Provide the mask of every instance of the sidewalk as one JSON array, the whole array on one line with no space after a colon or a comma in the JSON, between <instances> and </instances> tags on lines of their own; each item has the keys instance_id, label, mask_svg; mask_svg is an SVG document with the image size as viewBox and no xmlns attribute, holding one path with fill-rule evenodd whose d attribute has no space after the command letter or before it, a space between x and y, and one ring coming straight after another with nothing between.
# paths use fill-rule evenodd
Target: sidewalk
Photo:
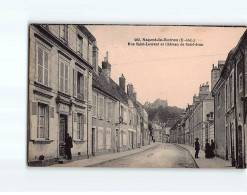
<instances>
[{"instance_id":1,"label":"sidewalk","mask_svg":"<svg viewBox=\"0 0 247 195\"><path fill-rule=\"evenodd\" d=\"M199 159L194 159L195 151L194 147L188 145L182 144L178 144L178 146L182 147L190 152L195 161L199 167L200 168L220 168L235 169L235 167L232 167L230 162L227 161L216 157L209 159L205 158L205 152L202 150L199 151Z\"/></svg>"},{"instance_id":2,"label":"sidewalk","mask_svg":"<svg viewBox=\"0 0 247 195\"><path fill-rule=\"evenodd\" d=\"M147 150L152 148L162 143L152 143L151 141L150 145L143 146L140 148L129 150L124 152L116 153L112 153L99 156L92 157L88 159L84 159L75 161L65 164L57 164L50 166L53 167L89 167L98 166L108 161L111 161L120 158L130 155L136 154Z\"/></svg>"}]
</instances>

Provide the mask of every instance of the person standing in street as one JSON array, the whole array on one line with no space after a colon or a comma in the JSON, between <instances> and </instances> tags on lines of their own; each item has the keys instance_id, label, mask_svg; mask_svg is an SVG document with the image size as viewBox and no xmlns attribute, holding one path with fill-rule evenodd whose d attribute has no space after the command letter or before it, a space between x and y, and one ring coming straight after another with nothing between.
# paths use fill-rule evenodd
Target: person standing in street
<instances>
[{"instance_id":1,"label":"person standing in street","mask_svg":"<svg viewBox=\"0 0 247 195\"><path fill-rule=\"evenodd\" d=\"M195 145L195 152L196 150L195 154L195 158L200 158L198 157L199 153L200 147L199 141L199 138L196 138Z\"/></svg>"},{"instance_id":2,"label":"person standing in street","mask_svg":"<svg viewBox=\"0 0 247 195\"><path fill-rule=\"evenodd\" d=\"M210 151L210 156L211 158L215 157L215 153L214 152L215 148L215 144L212 138L211 142Z\"/></svg>"},{"instance_id":3,"label":"person standing in street","mask_svg":"<svg viewBox=\"0 0 247 195\"><path fill-rule=\"evenodd\" d=\"M69 134L69 133L66 134L65 143L65 153L68 160L72 160L71 148L73 148L72 138Z\"/></svg>"},{"instance_id":4,"label":"person standing in street","mask_svg":"<svg viewBox=\"0 0 247 195\"><path fill-rule=\"evenodd\" d=\"M208 139L206 139L205 152L205 158L210 158L211 156L211 148L209 142L208 144Z\"/></svg>"}]
</instances>

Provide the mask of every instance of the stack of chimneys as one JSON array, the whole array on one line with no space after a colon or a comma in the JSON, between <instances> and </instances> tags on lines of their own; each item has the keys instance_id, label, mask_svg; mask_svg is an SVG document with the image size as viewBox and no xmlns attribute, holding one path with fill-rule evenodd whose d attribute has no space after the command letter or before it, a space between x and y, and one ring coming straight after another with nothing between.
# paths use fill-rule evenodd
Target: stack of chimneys
<instances>
[{"instance_id":1,"label":"stack of chimneys","mask_svg":"<svg viewBox=\"0 0 247 195\"><path fill-rule=\"evenodd\" d=\"M126 80L123 74L122 74L120 78L119 76L119 85L121 89L125 92L125 84Z\"/></svg>"},{"instance_id":2,"label":"stack of chimneys","mask_svg":"<svg viewBox=\"0 0 247 195\"><path fill-rule=\"evenodd\" d=\"M127 93L130 98L133 98L133 85L131 83L127 85Z\"/></svg>"},{"instance_id":3,"label":"stack of chimneys","mask_svg":"<svg viewBox=\"0 0 247 195\"><path fill-rule=\"evenodd\" d=\"M199 92L209 92L209 85L207 81L205 85L204 82L201 86L200 84Z\"/></svg>"},{"instance_id":4,"label":"stack of chimneys","mask_svg":"<svg viewBox=\"0 0 247 195\"><path fill-rule=\"evenodd\" d=\"M94 70L97 75L98 73L98 50L97 43L96 40L93 44L93 56L92 65Z\"/></svg>"},{"instance_id":5,"label":"stack of chimneys","mask_svg":"<svg viewBox=\"0 0 247 195\"><path fill-rule=\"evenodd\" d=\"M106 53L106 57L104 57L104 61L102 63L102 72L101 74L105 77L108 82L109 82L109 80L111 77L111 65L108 61L108 50Z\"/></svg>"}]
</instances>

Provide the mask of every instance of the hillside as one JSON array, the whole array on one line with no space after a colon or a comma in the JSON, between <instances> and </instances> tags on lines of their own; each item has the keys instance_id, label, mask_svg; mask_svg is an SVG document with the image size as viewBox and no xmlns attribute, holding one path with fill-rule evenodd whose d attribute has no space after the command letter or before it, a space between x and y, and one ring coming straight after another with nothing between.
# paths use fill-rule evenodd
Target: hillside
<instances>
[{"instance_id":1,"label":"hillside","mask_svg":"<svg viewBox=\"0 0 247 195\"><path fill-rule=\"evenodd\" d=\"M184 109L183 109L177 107L165 106L167 107L159 106L158 108L154 108L146 107L146 109L148 113L149 117L149 121L154 122L168 123L166 122L170 120L176 121L176 119L179 119L183 111L184 113Z\"/></svg>"}]
</instances>

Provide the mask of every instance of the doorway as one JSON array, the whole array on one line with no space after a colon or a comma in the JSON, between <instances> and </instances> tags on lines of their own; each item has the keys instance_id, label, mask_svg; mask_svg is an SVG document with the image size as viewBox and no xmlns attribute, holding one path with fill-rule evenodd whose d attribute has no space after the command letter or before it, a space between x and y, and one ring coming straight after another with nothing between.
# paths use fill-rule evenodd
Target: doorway
<instances>
[{"instance_id":1,"label":"doorway","mask_svg":"<svg viewBox=\"0 0 247 195\"><path fill-rule=\"evenodd\" d=\"M59 133L59 156L65 157L65 137L67 133L67 115L65 115L61 114L60 117Z\"/></svg>"},{"instance_id":2,"label":"doorway","mask_svg":"<svg viewBox=\"0 0 247 195\"><path fill-rule=\"evenodd\" d=\"M243 157L242 142L242 127L240 124L238 127L238 132L237 136L238 134L237 138L238 136L237 142L238 140L237 147L238 145L237 149L238 147L237 158L237 168L243 168Z\"/></svg>"},{"instance_id":3,"label":"doorway","mask_svg":"<svg viewBox=\"0 0 247 195\"><path fill-rule=\"evenodd\" d=\"M116 135L115 139L116 147L116 152L120 152L120 144L119 141L120 143L119 138L119 131L120 130L116 129Z\"/></svg>"},{"instance_id":4,"label":"doorway","mask_svg":"<svg viewBox=\"0 0 247 195\"><path fill-rule=\"evenodd\" d=\"M234 150L235 152L235 148L234 139L235 141L234 131L232 123L230 124L230 128L231 142L231 163L234 168L235 166L235 153Z\"/></svg>"},{"instance_id":5,"label":"doorway","mask_svg":"<svg viewBox=\"0 0 247 195\"><path fill-rule=\"evenodd\" d=\"M95 149L95 128L92 128L92 156L95 156L95 152L96 154Z\"/></svg>"}]
</instances>

